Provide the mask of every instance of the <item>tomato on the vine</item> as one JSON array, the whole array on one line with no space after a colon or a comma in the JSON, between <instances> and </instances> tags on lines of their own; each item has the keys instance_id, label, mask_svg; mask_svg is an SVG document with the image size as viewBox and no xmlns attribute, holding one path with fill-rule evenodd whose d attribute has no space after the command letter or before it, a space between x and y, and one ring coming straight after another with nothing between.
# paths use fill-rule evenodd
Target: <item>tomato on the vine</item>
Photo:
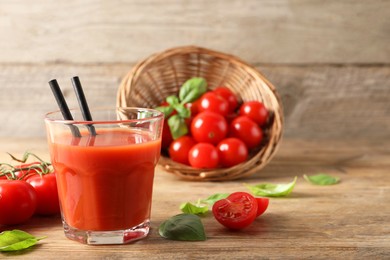
<instances>
[{"instance_id":1,"label":"tomato on the vine","mask_svg":"<svg viewBox=\"0 0 390 260\"><path fill-rule=\"evenodd\" d=\"M269 203L269 198L257 197L256 196L256 200L258 204L258 208L256 216L257 216L257 217L261 215L265 212L268 207Z\"/></svg>"},{"instance_id":2,"label":"tomato on the vine","mask_svg":"<svg viewBox=\"0 0 390 260\"><path fill-rule=\"evenodd\" d=\"M263 137L263 133L261 129L254 121L249 118L245 116L239 116L232 121L230 125L229 132L230 136L232 137L236 137L243 141L246 145L248 149L251 149L257 146L261 143Z\"/></svg>"},{"instance_id":3,"label":"tomato on the vine","mask_svg":"<svg viewBox=\"0 0 390 260\"><path fill-rule=\"evenodd\" d=\"M255 198L251 194L244 192L236 192L231 194L225 199L220 200L214 203L212 210L213 214L217 221L226 227L235 230L244 228L250 225L255 219L257 214L258 208L258 204Z\"/></svg>"},{"instance_id":4,"label":"tomato on the vine","mask_svg":"<svg viewBox=\"0 0 390 260\"><path fill-rule=\"evenodd\" d=\"M191 123L191 133L194 138L197 142L205 142L210 143L215 145L219 142L226 137L228 129L227 123L224 117L222 115L212 112L206 111L202 112L195 116Z\"/></svg>"},{"instance_id":5,"label":"tomato on the vine","mask_svg":"<svg viewBox=\"0 0 390 260\"><path fill-rule=\"evenodd\" d=\"M217 147L219 154L220 164L224 167L231 167L238 164L243 162L247 160L248 154L248 150L244 142L237 138L231 137L233 138L228 138L224 139L219 143Z\"/></svg>"},{"instance_id":6,"label":"tomato on the vine","mask_svg":"<svg viewBox=\"0 0 390 260\"><path fill-rule=\"evenodd\" d=\"M189 165L189 162L188 157L190 149L196 144L195 140L192 137L188 136L182 136L172 142L168 149L169 155L172 160L180 163Z\"/></svg>"},{"instance_id":7,"label":"tomato on the vine","mask_svg":"<svg viewBox=\"0 0 390 260\"><path fill-rule=\"evenodd\" d=\"M39 169L31 167L41 165L41 162L33 162L31 163L26 163L15 166L15 170L19 170L15 172L15 176L19 179L26 180L32 176L36 175L41 170Z\"/></svg>"},{"instance_id":8,"label":"tomato on the vine","mask_svg":"<svg viewBox=\"0 0 390 260\"><path fill-rule=\"evenodd\" d=\"M36 192L32 186L28 183L24 181L20 180L0 180L0 225L13 225L22 223L28 220L34 213L36 209L37 201L37 196Z\"/></svg>"},{"instance_id":9,"label":"tomato on the vine","mask_svg":"<svg viewBox=\"0 0 390 260\"><path fill-rule=\"evenodd\" d=\"M258 101L247 101L242 104L239 111L240 115L249 117L250 118L259 125L262 126L267 122L268 118L268 111L267 109L262 102Z\"/></svg>"},{"instance_id":10,"label":"tomato on the vine","mask_svg":"<svg viewBox=\"0 0 390 260\"><path fill-rule=\"evenodd\" d=\"M213 92L219 96L223 97L228 103L228 112L231 113L235 111L238 105L238 101L236 96L230 89L226 87L221 86L214 89Z\"/></svg>"},{"instance_id":11,"label":"tomato on the vine","mask_svg":"<svg viewBox=\"0 0 390 260\"><path fill-rule=\"evenodd\" d=\"M35 175L27 179L26 181L33 186L36 192L37 198L37 204L35 213L41 215L51 215L56 214L60 212L58 193L57 188L56 177L54 173L51 173L40 176L41 175Z\"/></svg>"},{"instance_id":12,"label":"tomato on the vine","mask_svg":"<svg viewBox=\"0 0 390 260\"><path fill-rule=\"evenodd\" d=\"M192 167L197 168L211 169L217 167L219 163L219 158L218 151L216 147L209 143L198 143L193 146L189 152L188 157L189 155L189 162Z\"/></svg>"},{"instance_id":13,"label":"tomato on the vine","mask_svg":"<svg viewBox=\"0 0 390 260\"><path fill-rule=\"evenodd\" d=\"M229 104L227 100L213 92L208 92L204 94L201 96L198 106L199 112L208 111L214 112L219 114L223 116L227 115L229 111Z\"/></svg>"}]
</instances>

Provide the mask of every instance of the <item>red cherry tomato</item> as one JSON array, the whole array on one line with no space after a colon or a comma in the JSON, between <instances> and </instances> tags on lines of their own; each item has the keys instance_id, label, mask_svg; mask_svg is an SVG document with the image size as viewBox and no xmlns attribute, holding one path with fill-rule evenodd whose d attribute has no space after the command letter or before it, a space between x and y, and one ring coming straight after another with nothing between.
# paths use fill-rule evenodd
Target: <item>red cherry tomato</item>
<instances>
[{"instance_id":1,"label":"red cherry tomato","mask_svg":"<svg viewBox=\"0 0 390 260\"><path fill-rule=\"evenodd\" d=\"M245 143L248 149L251 149L257 146L261 143L263 137L263 133L261 129L254 121L249 118L245 116L239 116L232 121L230 125L229 132L230 136L239 138L241 140Z\"/></svg>"},{"instance_id":2,"label":"red cherry tomato","mask_svg":"<svg viewBox=\"0 0 390 260\"><path fill-rule=\"evenodd\" d=\"M214 112L219 114L223 116L227 115L229 111L229 103L222 97L213 92L205 92L200 99L198 107L199 108L199 112L208 111Z\"/></svg>"},{"instance_id":3,"label":"red cherry tomato","mask_svg":"<svg viewBox=\"0 0 390 260\"><path fill-rule=\"evenodd\" d=\"M228 126L226 121L224 117L219 114L212 112L207 111L199 113L192 121L191 124L191 133L194 138L196 142L205 142L210 143L215 145L219 143L223 139L225 138L227 134Z\"/></svg>"},{"instance_id":4,"label":"red cherry tomato","mask_svg":"<svg viewBox=\"0 0 390 260\"><path fill-rule=\"evenodd\" d=\"M199 113L199 108L198 108L200 100L201 99L198 99L190 103L186 103L185 106L186 108L190 109L191 113L192 118L193 117L197 114Z\"/></svg>"},{"instance_id":5,"label":"red cherry tomato","mask_svg":"<svg viewBox=\"0 0 390 260\"><path fill-rule=\"evenodd\" d=\"M258 208L256 216L257 217L261 215L265 212L268 207L269 203L269 199L268 198L264 198L256 197L256 200L258 204Z\"/></svg>"},{"instance_id":6,"label":"red cherry tomato","mask_svg":"<svg viewBox=\"0 0 390 260\"><path fill-rule=\"evenodd\" d=\"M247 160L248 154L248 150L244 142L237 138L227 138L225 139L224 139L219 143L217 147L219 154L220 164L224 167L231 167L238 164L243 162Z\"/></svg>"},{"instance_id":7,"label":"red cherry tomato","mask_svg":"<svg viewBox=\"0 0 390 260\"><path fill-rule=\"evenodd\" d=\"M213 92L219 96L223 97L228 103L228 112L231 113L235 111L238 105L238 101L236 96L230 89L226 87L221 86L214 89Z\"/></svg>"},{"instance_id":8,"label":"red cherry tomato","mask_svg":"<svg viewBox=\"0 0 390 260\"><path fill-rule=\"evenodd\" d=\"M172 160L180 163L189 165L189 162L188 157L190 149L196 144L195 140L192 137L188 136L183 136L173 141L170 146L168 152L169 150L169 155Z\"/></svg>"},{"instance_id":9,"label":"red cherry tomato","mask_svg":"<svg viewBox=\"0 0 390 260\"><path fill-rule=\"evenodd\" d=\"M213 214L217 221L226 227L235 230L244 228L248 226L255 220L258 208L258 204L255 198L251 194L244 192L235 192L230 195L225 199L220 200L214 203L212 210Z\"/></svg>"},{"instance_id":10,"label":"red cherry tomato","mask_svg":"<svg viewBox=\"0 0 390 260\"><path fill-rule=\"evenodd\" d=\"M267 122L268 118L268 111L264 105L264 104L258 101L247 101L249 102L244 102L241 106L239 111L240 115L249 117L250 118L259 125L262 126Z\"/></svg>"},{"instance_id":11,"label":"red cherry tomato","mask_svg":"<svg viewBox=\"0 0 390 260\"><path fill-rule=\"evenodd\" d=\"M171 134L169 126L167 122L167 119L164 119L163 129L162 133L161 148L163 149L167 149L170 145L173 140L172 134Z\"/></svg>"},{"instance_id":12,"label":"red cherry tomato","mask_svg":"<svg viewBox=\"0 0 390 260\"><path fill-rule=\"evenodd\" d=\"M36 209L37 201L37 196L36 192L32 186L28 183L24 181L20 180L0 180L0 225L13 225L22 223L28 220L34 213Z\"/></svg>"},{"instance_id":13,"label":"red cherry tomato","mask_svg":"<svg viewBox=\"0 0 390 260\"><path fill-rule=\"evenodd\" d=\"M217 167L219 163L219 160L218 151L216 147L209 143L197 143L197 144L193 146L189 152L189 162L192 167L197 168L211 169Z\"/></svg>"},{"instance_id":14,"label":"red cherry tomato","mask_svg":"<svg viewBox=\"0 0 390 260\"><path fill-rule=\"evenodd\" d=\"M25 181L32 185L36 191L37 199L37 205L35 213L41 215L51 215L59 213L60 211L58 195L56 177L54 173L50 173L40 176L41 175L36 175L29 178Z\"/></svg>"}]
</instances>

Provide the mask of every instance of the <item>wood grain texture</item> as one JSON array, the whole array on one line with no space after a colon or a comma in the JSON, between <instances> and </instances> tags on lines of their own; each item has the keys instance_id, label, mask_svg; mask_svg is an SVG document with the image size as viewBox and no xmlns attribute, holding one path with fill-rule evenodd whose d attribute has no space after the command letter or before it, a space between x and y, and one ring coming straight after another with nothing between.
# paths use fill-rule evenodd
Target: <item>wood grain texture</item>
<instances>
[{"instance_id":1,"label":"wood grain texture","mask_svg":"<svg viewBox=\"0 0 390 260\"><path fill-rule=\"evenodd\" d=\"M360 139L368 138L385 141L390 139L390 66L329 66L325 65L311 66L293 66L263 65L257 67L276 87L282 98L285 117L285 136L314 139ZM70 107L78 107L71 83L70 78L75 75L79 76L84 87L86 96L91 108L98 106L114 106L116 101L116 93L121 80L126 73L132 68L132 64L73 65L66 64L54 64L50 65L0 65L0 119L3 123L0 129L0 136L6 137L41 136L45 135L43 120L45 112L58 109L47 82L53 78L57 78L64 92Z\"/></svg>"},{"instance_id":2,"label":"wood grain texture","mask_svg":"<svg viewBox=\"0 0 390 260\"><path fill-rule=\"evenodd\" d=\"M390 2L381 0L349 0L345 1L333 0L326 1L318 0L237 0L161 1L151 0L121 1L87 0L48 1L36 0L32 6L29 0L13 1L2 0L0 4L0 63L20 63L73 62L79 63L122 62L133 63L155 52L181 45L197 45L237 55L252 63L390 63L390 19Z\"/></svg>"},{"instance_id":3,"label":"wood grain texture","mask_svg":"<svg viewBox=\"0 0 390 260\"><path fill-rule=\"evenodd\" d=\"M26 224L15 227L0 227L0 230L18 228L39 236L47 236L37 247L17 254L0 254L0 258L12 256L16 259L63 259L76 257L86 259L309 259L386 259L390 254L390 227L388 223L390 197L388 195L390 191L390 164L388 159L390 155L390 145L370 140L352 141L323 141L313 142L296 139L284 139L278 153L272 162L260 172L247 179L238 181L205 183L191 182L184 182L158 168L156 174L152 212L152 231L146 239L129 245L97 246L86 246L64 238L60 218L36 217ZM210 215L202 218L208 238L206 242L181 242L165 240L158 235L158 227L161 222L178 213L180 203L206 197L216 192L246 191L243 182L254 184L266 182L273 183L286 183L298 175L298 181L292 194L286 198L271 199L269 209L246 230L239 232L230 232L218 224ZM44 158L48 158L45 139L18 139L0 138L1 147L0 161L8 161L5 151L10 151L21 155L23 147L30 146ZM320 187L309 184L302 179L303 174L314 174L319 172L324 172L341 178L341 183L330 187Z\"/></svg>"}]
</instances>

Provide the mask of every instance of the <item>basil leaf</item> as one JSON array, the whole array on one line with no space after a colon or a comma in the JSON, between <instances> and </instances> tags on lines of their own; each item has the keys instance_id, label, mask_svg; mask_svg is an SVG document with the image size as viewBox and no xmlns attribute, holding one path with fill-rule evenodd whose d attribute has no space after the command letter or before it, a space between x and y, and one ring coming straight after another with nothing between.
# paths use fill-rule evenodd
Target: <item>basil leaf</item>
<instances>
[{"instance_id":1,"label":"basil leaf","mask_svg":"<svg viewBox=\"0 0 390 260\"><path fill-rule=\"evenodd\" d=\"M164 113L165 118L168 118L172 113L174 109L172 108L174 107L168 106L158 106L160 107L156 107L155 109L163 113Z\"/></svg>"},{"instance_id":2,"label":"basil leaf","mask_svg":"<svg viewBox=\"0 0 390 260\"><path fill-rule=\"evenodd\" d=\"M37 242L46 237L35 237L28 233L20 230L14 230L10 231L5 231L1 233L0 234L0 251L16 251L26 249L30 247L35 245Z\"/></svg>"},{"instance_id":3,"label":"basil leaf","mask_svg":"<svg viewBox=\"0 0 390 260\"><path fill-rule=\"evenodd\" d=\"M331 185L339 183L340 179L339 177L335 177L325 174L321 173L319 174L310 176L304 175L303 174L304 179L311 183L317 185L321 185L323 186L327 185Z\"/></svg>"},{"instance_id":4,"label":"basil leaf","mask_svg":"<svg viewBox=\"0 0 390 260\"><path fill-rule=\"evenodd\" d=\"M181 87L179 91L179 98L181 102L181 104L185 104L193 101L197 99L203 94L207 91L207 83L205 79L200 77L193 77L185 82Z\"/></svg>"},{"instance_id":5,"label":"basil leaf","mask_svg":"<svg viewBox=\"0 0 390 260\"><path fill-rule=\"evenodd\" d=\"M170 218L162 223L159 227L159 233L162 237L173 240L188 241L202 241L206 240L206 237L203 224L198 216L191 214L180 214Z\"/></svg>"},{"instance_id":6,"label":"basil leaf","mask_svg":"<svg viewBox=\"0 0 390 260\"><path fill-rule=\"evenodd\" d=\"M283 184L275 184L267 183L255 185L246 185L249 190L255 195L257 196L270 197L281 197L289 195L292 191L296 183L297 177L295 177L293 181L291 183Z\"/></svg>"},{"instance_id":7,"label":"basil leaf","mask_svg":"<svg viewBox=\"0 0 390 260\"><path fill-rule=\"evenodd\" d=\"M175 105L174 104L174 109L177 111L179 116L183 118L189 118L191 115L191 110L187 108L183 105L179 104Z\"/></svg>"},{"instance_id":8,"label":"basil leaf","mask_svg":"<svg viewBox=\"0 0 390 260\"><path fill-rule=\"evenodd\" d=\"M214 194L210 196L206 199L205 200L201 200L201 202L208 204L211 206L217 201L223 199L227 198L230 194L226 193L218 193Z\"/></svg>"},{"instance_id":9,"label":"basil leaf","mask_svg":"<svg viewBox=\"0 0 390 260\"><path fill-rule=\"evenodd\" d=\"M189 202L187 202L182 204L181 204L180 208L183 213L199 215L202 215L208 212L209 211L209 207L206 205L197 204L195 205Z\"/></svg>"},{"instance_id":10,"label":"basil leaf","mask_svg":"<svg viewBox=\"0 0 390 260\"><path fill-rule=\"evenodd\" d=\"M170 95L172 96L168 96L166 99L167 103L174 107L175 106L179 104L180 104L178 97L174 95Z\"/></svg>"},{"instance_id":11,"label":"basil leaf","mask_svg":"<svg viewBox=\"0 0 390 260\"><path fill-rule=\"evenodd\" d=\"M178 115L177 114L172 116L168 119L168 123L173 139L176 139L187 134L188 132L188 128L185 122L185 120Z\"/></svg>"}]
</instances>

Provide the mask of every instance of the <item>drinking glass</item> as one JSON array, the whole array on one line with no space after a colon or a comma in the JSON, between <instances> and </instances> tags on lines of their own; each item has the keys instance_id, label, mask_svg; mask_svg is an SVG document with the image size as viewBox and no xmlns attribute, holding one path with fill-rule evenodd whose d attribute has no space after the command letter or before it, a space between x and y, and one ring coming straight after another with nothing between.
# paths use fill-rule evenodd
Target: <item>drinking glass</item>
<instances>
[{"instance_id":1,"label":"drinking glass","mask_svg":"<svg viewBox=\"0 0 390 260\"><path fill-rule=\"evenodd\" d=\"M46 129L51 161L56 174L63 226L67 238L88 244L123 244L146 237L150 228L150 219L154 173L160 155L163 120L163 114L157 110L142 108L116 108L112 109L100 108L91 110L93 121L83 121L81 112L71 110L74 120L63 120L60 111L48 113L45 118Z\"/></svg>"}]
</instances>

